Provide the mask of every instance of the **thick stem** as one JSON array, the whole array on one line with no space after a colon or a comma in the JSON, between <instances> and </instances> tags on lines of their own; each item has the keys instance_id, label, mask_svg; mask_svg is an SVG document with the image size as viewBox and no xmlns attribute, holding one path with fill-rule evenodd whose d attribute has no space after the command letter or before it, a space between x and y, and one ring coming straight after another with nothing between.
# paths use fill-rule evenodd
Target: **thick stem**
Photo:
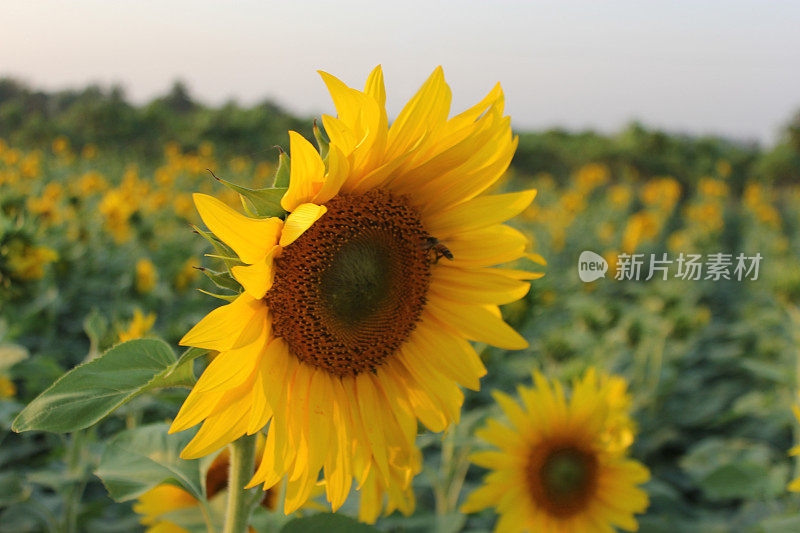
<instances>
[{"instance_id":1,"label":"thick stem","mask_svg":"<svg viewBox=\"0 0 800 533\"><path fill-rule=\"evenodd\" d=\"M255 436L243 436L229 445L230 458L230 466L228 482L228 496L225 523L223 533L246 533L252 507L249 504L248 492L243 488L249 481L253 473L255 458Z\"/></svg>"}]
</instances>

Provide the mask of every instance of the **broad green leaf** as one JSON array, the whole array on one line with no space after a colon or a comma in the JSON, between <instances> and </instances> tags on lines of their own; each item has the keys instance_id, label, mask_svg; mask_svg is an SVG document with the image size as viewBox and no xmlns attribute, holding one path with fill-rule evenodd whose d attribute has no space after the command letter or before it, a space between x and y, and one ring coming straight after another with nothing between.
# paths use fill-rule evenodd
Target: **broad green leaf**
<instances>
[{"instance_id":1,"label":"broad green leaf","mask_svg":"<svg viewBox=\"0 0 800 533\"><path fill-rule=\"evenodd\" d=\"M712 472L702 480L700 485L708 497L714 499L745 498L754 497L763 492L766 473L763 467L757 464L749 463L735 463L722 466Z\"/></svg>"},{"instance_id":2,"label":"broad green leaf","mask_svg":"<svg viewBox=\"0 0 800 533\"><path fill-rule=\"evenodd\" d=\"M157 339L137 339L120 344L110 349L98 358L78 366L66 373L30 403L15 419L11 429L17 432L36 430L59 432L71 432L91 426L128 401L142 392L156 388L191 385L194 380L191 365L178 365L174 352L165 342Z\"/></svg>"},{"instance_id":3,"label":"broad green leaf","mask_svg":"<svg viewBox=\"0 0 800 533\"><path fill-rule=\"evenodd\" d=\"M22 475L16 472L7 472L0 474L0 507L5 507L11 504L26 500L30 494L30 490L23 482Z\"/></svg>"},{"instance_id":4,"label":"broad green leaf","mask_svg":"<svg viewBox=\"0 0 800 533\"><path fill-rule=\"evenodd\" d=\"M322 513L314 515L295 519L285 524L280 533L302 533L310 531L324 531L327 533L374 533L380 530L372 526L361 523L345 515L339 514Z\"/></svg>"},{"instance_id":5,"label":"broad green leaf","mask_svg":"<svg viewBox=\"0 0 800 533\"><path fill-rule=\"evenodd\" d=\"M800 515L794 515L792 516L787 516L771 517L760 523L758 531L761 533L795 533L800 530Z\"/></svg>"},{"instance_id":6,"label":"broad green leaf","mask_svg":"<svg viewBox=\"0 0 800 533\"><path fill-rule=\"evenodd\" d=\"M203 490L201 480L201 462L197 460L184 460L179 458L180 451L193 436L194 431L185 431L172 435L168 434L169 424L162 423L140 427L122 432L113 438L106 446L95 474L102 480L112 498L117 501L125 501L135 498L159 484L169 482L179 485L196 498L203 499Z\"/></svg>"}]
</instances>

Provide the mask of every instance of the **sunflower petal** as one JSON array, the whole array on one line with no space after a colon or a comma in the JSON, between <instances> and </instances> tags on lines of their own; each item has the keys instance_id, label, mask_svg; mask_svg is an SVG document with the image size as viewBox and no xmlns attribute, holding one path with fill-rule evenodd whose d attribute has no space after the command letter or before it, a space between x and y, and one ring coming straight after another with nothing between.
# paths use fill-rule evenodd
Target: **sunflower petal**
<instances>
[{"instance_id":1,"label":"sunflower petal","mask_svg":"<svg viewBox=\"0 0 800 533\"><path fill-rule=\"evenodd\" d=\"M276 244L284 223L279 218L253 219L245 216L232 209L216 198L203 194L195 193L193 197L195 204L204 223L215 235L232 248L245 263L252 264L261 259Z\"/></svg>"},{"instance_id":2,"label":"sunflower petal","mask_svg":"<svg viewBox=\"0 0 800 533\"><path fill-rule=\"evenodd\" d=\"M279 243L281 247L288 246L298 238L320 218L328 210L325 206L309 203L305 203L298 206L288 215L285 223L283 232L281 234Z\"/></svg>"}]
</instances>

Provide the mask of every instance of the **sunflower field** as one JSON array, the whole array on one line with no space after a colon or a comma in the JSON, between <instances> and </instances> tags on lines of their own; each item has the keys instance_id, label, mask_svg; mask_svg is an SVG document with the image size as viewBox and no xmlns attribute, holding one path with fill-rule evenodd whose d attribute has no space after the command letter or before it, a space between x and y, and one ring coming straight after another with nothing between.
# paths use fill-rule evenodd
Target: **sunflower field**
<instances>
[{"instance_id":1,"label":"sunflower field","mask_svg":"<svg viewBox=\"0 0 800 533\"><path fill-rule=\"evenodd\" d=\"M616 135L522 132L513 142L497 88L470 119L502 150L486 198L529 197L507 206L508 230L471 230L470 239L426 235L401 196L362 193L323 198L334 173L351 174L372 155L346 151L346 110L318 120L294 117L273 104L213 109L194 102L182 86L147 106L133 106L116 89L45 95L8 80L0 81L0 532L86 532L341 531L503 531L800 532L800 463L789 453L800 441L797 417L800 336L800 127L792 126L771 150L714 138L694 139L632 126ZM477 302L484 313L462 328L471 334L412 357L376 393L353 384L359 400L339 384L356 375L378 375L387 356L381 345L340 354L313 325L315 291L300 259L325 252L326 236L371 218L377 244L349 252L363 271L323 278L322 306L333 305L349 324L379 305L341 283L371 280L374 250L408 248L400 276L411 276L422 267L436 289L437 273L469 260L488 271L480 291L459 278L440 285ZM231 390L269 391L269 368L247 381L241 346L197 329L222 306L250 305L270 301L269 316L241 311L235 322L270 321L302 363L337 377L328 384L309 372L305 391L251 408L240 422L213 415L244 400ZM400 296L385 289L399 304L373 327L402 324L410 305L440 306L438 296L412 285ZM424 227L446 227L447 198L420 177L418 190L429 192L432 206ZM588 250L608 267L597 279L583 282L578 258ZM389 437L369 421L397 415L398 447L380 443ZM311 193L293 189L297 174L318 172L328 180ZM374 72L353 107L381 99ZM520 251L483 261L477 249L503 248L506 237ZM702 258L705 269L693 277L680 272L688 255ZM254 256L248 238L282 230ZM398 387L428 380L406 404ZM313 336L315 349L299 356L296 337ZM707 270L713 258L729 261L724 275ZM272 427L291 436L281 456ZM230 440L212 424L242 425ZM274 209L289 213L285 221L259 216ZM285 180L283 198L263 193ZM425 378L423 369L441 362L450 365ZM254 475L259 486L231 495ZM752 260L744 273L736 270L739 255ZM274 335L254 328L249 343ZM275 386L291 381L285 371L275 373ZM366 443L376 454L363 460L359 446ZM346 399L364 423L346 416ZM643 264L634 277L628 269L637 257ZM218 221L241 219L241 231ZM346 90L326 79L333 96ZM242 449L225 444L242 435ZM229 521L244 508L244 523Z\"/></svg>"}]
</instances>

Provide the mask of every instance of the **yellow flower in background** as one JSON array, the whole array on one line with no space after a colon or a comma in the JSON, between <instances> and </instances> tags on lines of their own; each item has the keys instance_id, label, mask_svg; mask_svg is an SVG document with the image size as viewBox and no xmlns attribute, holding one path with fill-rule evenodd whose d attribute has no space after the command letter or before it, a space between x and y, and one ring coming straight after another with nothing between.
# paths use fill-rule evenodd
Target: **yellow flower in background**
<instances>
[{"instance_id":1,"label":"yellow flower in background","mask_svg":"<svg viewBox=\"0 0 800 533\"><path fill-rule=\"evenodd\" d=\"M727 183L723 181L710 178L704 178L699 181L698 188L699 192L703 195L708 196L722 197L727 196L729 191Z\"/></svg>"},{"instance_id":2,"label":"yellow flower in background","mask_svg":"<svg viewBox=\"0 0 800 533\"><path fill-rule=\"evenodd\" d=\"M22 280L35 280L44 277L46 265L55 261L58 259L58 253L54 250L48 247L42 246L33 246L25 245L20 242L14 242L8 246L7 250L4 250L7 260L7 264L13 277Z\"/></svg>"},{"instance_id":3,"label":"yellow flower in background","mask_svg":"<svg viewBox=\"0 0 800 533\"><path fill-rule=\"evenodd\" d=\"M67 138L63 136L58 136L52 143L52 150L54 154L58 155L62 155L68 153L69 149L69 142Z\"/></svg>"},{"instance_id":4,"label":"yellow flower in background","mask_svg":"<svg viewBox=\"0 0 800 533\"><path fill-rule=\"evenodd\" d=\"M131 230L129 220L132 214L134 213L138 206L131 203L124 192L118 189L114 189L107 192L103 197L98 208L104 219L106 229L112 236L117 243L122 243L130 239L131 235Z\"/></svg>"},{"instance_id":5,"label":"yellow flower in background","mask_svg":"<svg viewBox=\"0 0 800 533\"><path fill-rule=\"evenodd\" d=\"M790 482L788 486L788 490L792 492L800 492L800 478L797 478ZM795 445L789 452L789 456L800 456L800 445ZM796 404L792 406L792 409L798 422L800 422L800 407Z\"/></svg>"},{"instance_id":6,"label":"yellow flower in background","mask_svg":"<svg viewBox=\"0 0 800 533\"><path fill-rule=\"evenodd\" d=\"M108 182L102 174L94 169L83 174L77 182L77 192L81 197L85 198L108 188Z\"/></svg>"},{"instance_id":7,"label":"yellow flower in background","mask_svg":"<svg viewBox=\"0 0 800 533\"><path fill-rule=\"evenodd\" d=\"M98 150L96 145L89 143L84 146L81 152L82 159L87 160L92 160L96 158L98 153Z\"/></svg>"},{"instance_id":8,"label":"yellow flower in background","mask_svg":"<svg viewBox=\"0 0 800 533\"><path fill-rule=\"evenodd\" d=\"M640 195L642 202L649 206L656 207L665 212L671 211L681 197L681 186L675 179L667 177L668 178L658 178L650 180L643 186Z\"/></svg>"},{"instance_id":9,"label":"yellow flower in background","mask_svg":"<svg viewBox=\"0 0 800 533\"><path fill-rule=\"evenodd\" d=\"M701 226L705 231L712 232L720 231L724 226L724 222L722 206L716 201L710 201L688 206L685 211L687 218L691 221Z\"/></svg>"},{"instance_id":10,"label":"yellow flower in background","mask_svg":"<svg viewBox=\"0 0 800 533\"><path fill-rule=\"evenodd\" d=\"M189 533L188 530L168 520L165 515L175 511L197 507L199 512L200 502L189 493L178 486L167 484L157 486L141 495L133 506L134 512L144 516L139 520L142 525L147 526L146 533Z\"/></svg>"},{"instance_id":11,"label":"yellow flower in background","mask_svg":"<svg viewBox=\"0 0 800 533\"><path fill-rule=\"evenodd\" d=\"M641 243L652 239L656 237L660 230L660 225L658 220L653 214L648 211L640 211L630 216L628 220L623 234L621 247L623 251L630 253L634 252Z\"/></svg>"},{"instance_id":12,"label":"yellow flower in background","mask_svg":"<svg viewBox=\"0 0 800 533\"><path fill-rule=\"evenodd\" d=\"M509 532L532 531L569 533L606 532L619 528L635 532L638 526L634 516L648 507L648 496L638 485L649 480L649 472L644 465L626 456L627 449L632 441L633 425L629 415L630 403L624 380L600 375L590 369L583 378L574 383L568 398L559 382L551 383L539 373L534 374L534 388L519 386L520 403L503 393L496 392L495 397L509 422L492 419L476 435L497 449L475 453L470 457L474 463L490 470L482 486L469 495L461 510L469 514L493 506L500 516L495 531Z\"/></svg>"},{"instance_id":13,"label":"yellow flower in background","mask_svg":"<svg viewBox=\"0 0 800 533\"><path fill-rule=\"evenodd\" d=\"M250 485L264 484L265 490L288 477L284 513L298 509L309 497L322 470L328 500L335 511L342 505L354 481L361 491L360 520L374 522L387 499L387 512L397 509L410 514L414 505L411 478L421 470L421 455L415 444L418 421L436 433L458 420L463 397L459 384L475 390L486 370L468 339L510 349L524 349L528 343L502 320L498 306L522 298L536 274L491 266L525 257L526 237L501 223L523 211L533 200L536 191L481 196L507 169L517 144L504 111L504 98L499 84L475 106L449 119L451 91L438 67L389 128L381 67L371 72L363 92L349 87L333 76L321 72L336 105L339 118L323 115L323 123L331 142L326 160L301 135L290 131L291 181L281 203L288 218L249 219L213 197L197 193L194 200L205 225L237 254L242 263L231 271L245 291L234 301L211 312L182 339L180 344L219 351L189 395L170 429L174 432L204 423L181 457L201 458L245 434L257 433L269 422L265 453Z\"/></svg>"},{"instance_id":14,"label":"yellow flower in background","mask_svg":"<svg viewBox=\"0 0 800 533\"><path fill-rule=\"evenodd\" d=\"M141 338L147 335L150 331L155 323L156 317L155 313L149 313L146 315L138 308L134 310L134 316L127 328L119 333L119 342L123 342Z\"/></svg>"},{"instance_id":15,"label":"yellow flower in background","mask_svg":"<svg viewBox=\"0 0 800 533\"><path fill-rule=\"evenodd\" d=\"M136 266L136 283L135 283L137 292L144 294L152 291L155 287L158 280L158 274L155 265L148 258L142 258L137 261Z\"/></svg>"},{"instance_id":16,"label":"yellow flower in background","mask_svg":"<svg viewBox=\"0 0 800 533\"><path fill-rule=\"evenodd\" d=\"M5 399L12 398L16 396L17 390L16 386L12 380L8 377L4 375L0 374L0 399Z\"/></svg>"},{"instance_id":17,"label":"yellow flower in background","mask_svg":"<svg viewBox=\"0 0 800 533\"><path fill-rule=\"evenodd\" d=\"M578 189L583 193L587 193L600 186L608 182L610 177L610 171L606 165L597 163L591 163L583 166L578 170L575 176L575 182Z\"/></svg>"},{"instance_id":18,"label":"yellow flower in background","mask_svg":"<svg viewBox=\"0 0 800 533\"><path fill-rule=\"evenodd\" d=\"M630 188L625 185L613 185L608 190L608 198L612 205L618 208L622 208L627 207L631 200L632 196Z\"/></svg>"},{"instance_id":19,"label":"yellow flower in background","mask_svg":"<svg viewBox=\"0 0 800 533\"><path fill-rule=\"evenodd\" d=\"M177 290L184 290L196 280L200 272L198 269L201 265L199 260L196 258L189 258L184 264L178 274L176 275L174 284Z\"/></svg>"},{"instance_id":20,"label":"yellow flower in background","mask_svg":"<svg viewBox=\"0 0 800 533\"><path fill-rule=\"evenodd\" d=\"M30 197L27 201L27 206L29 211L39 216L50 224L56 224L62 220L61 212L59 208L63 193L63 186L59 183L53 182L47 184L40 197Z\"/></svg>"}]
</instances>

